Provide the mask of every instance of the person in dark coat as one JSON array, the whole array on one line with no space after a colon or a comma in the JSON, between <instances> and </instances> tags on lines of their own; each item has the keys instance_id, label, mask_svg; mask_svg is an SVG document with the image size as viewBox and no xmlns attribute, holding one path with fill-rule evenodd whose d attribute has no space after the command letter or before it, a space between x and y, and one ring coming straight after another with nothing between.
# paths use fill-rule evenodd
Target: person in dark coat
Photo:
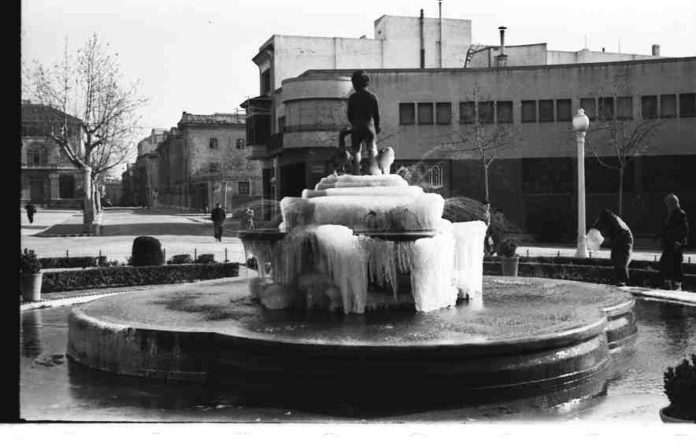
<instances>
[{"instance_id":1,"label":"person in dark coat","mask_svg":"<svg viewBox=\"0 0 696 447\"><path fill-rule=\"evenodd\" d=\"M661 276L664 282L663 287L673 290L681 290L682 274L683 250L687 242L689 231L687 216L685 212L680 208L678 197L674 194L669 194L663 199L668 212L661 235L662 254L659 263Z\"/></svg>"},{"instance_id":2,"label":"person in dark coat","mask_svg":"<svg viewBox=\"0 0 696 447\"><path fill-rule=\"evenodd\" d=\"M628 266L630 261L633 245L633 235L627 224L618 216L608 209L604 209L599 216L590 227L599 231L603 237L609 239L609 244L611 248L611 261L615 270L617 285L624 285L628 282L629 276Z\"/></svg>"},{"instance_id":3,"label":"person in dark coat","mask_svg":"<svg viewBox=\"0 0 696 447\"><path fill-rule=\"evenodd\" d=\"M217 203L215 207L211 213L211 219L214 225L214 238L221 242L223 231L223 223L226 217L226 214L220 203Z\"/></svg>"},{"instance_id":4,"label":"person in dark coat","mask_svg":"<svg viewBox=\"0 0 696 447\"><path fill-rule=\"evenodd\" d=\"M354 72L351 79L355 92L349 96L347 113L351 128L351 138L353 162L353 174L358 176L361 172L360 165L361 160L360 151L360 145L364 141L366 156L365 162L366 166L364 174L376 175L381 173L377 164L377 134L381 132L378 101L375 95L367 90L369 82L369 77L363 69Z\"/></svg>"},{"instance_id":5,"label":"person in dark coat","mask_svg":"<svg viewBox=\"0 0 696 447\"><path fill-rule=\"evenodd\" d=\"M33 223L33 219L36 212L36 208L30 201L25 207L28 219L30 223Z\"/></svg>"}]
</instances>

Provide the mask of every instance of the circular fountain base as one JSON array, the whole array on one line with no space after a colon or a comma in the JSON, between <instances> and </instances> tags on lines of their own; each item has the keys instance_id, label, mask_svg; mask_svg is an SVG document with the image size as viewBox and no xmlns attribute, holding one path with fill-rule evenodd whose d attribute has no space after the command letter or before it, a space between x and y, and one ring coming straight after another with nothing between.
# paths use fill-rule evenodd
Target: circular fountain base
<instances>
[{"instance_id":1,"label":"circular fountain base","mask_svg":"<svg viewBox=\"0 0 696 447\"><path fill-rule=\"evenodd\" d=\"M295 402L310 396L332 402L341 401L382 403L403 406L411 401L438 403L476 399L486 395L505 398L521 393L556 390L579 385L599 375L607 368L611 351L631 340L636 331L631 295L613 287L569 281L528 278L484 277L484 308L475 310L465 304L427 313L411 311L387 311L347 315L317 311L267 311L249 296L247 280L239 279L169 286L100 299L73 309L69 321L68 355L72 360L95 369L113 373L175 381L193 381L215 386L229 386L266 401L285 398Z\"/></svg>"}]
</instances>

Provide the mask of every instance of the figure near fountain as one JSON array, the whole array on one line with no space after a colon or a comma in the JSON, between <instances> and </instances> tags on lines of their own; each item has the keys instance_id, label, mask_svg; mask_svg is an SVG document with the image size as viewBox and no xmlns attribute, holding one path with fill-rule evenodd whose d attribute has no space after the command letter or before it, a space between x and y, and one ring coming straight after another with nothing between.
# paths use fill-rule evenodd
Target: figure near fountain
<instances>
[{"instance_id":1,"label":"figure near fountain","mask_svg":"<svg viewBox=\"0 0 696 447\"><path fill-rule=\"evenodd\" d=\"M350 131L351 139L352 175L366 174L371 175L377 175L383 173L377 162L377 134L381 132L378 101L375 95L367 89L369 82L369 77L364 70L358 70L353 73L351 79L355 92L349 96L347 115L351 126ZM365 143L365 159L361 161L361 143Z\"/></svg>"},{"instance_id":2,"label":"figure near fountain","mask_svg":"<svg viewBox=\"0 0 696 447\"><path fill-rule=\"evenodd\" d=\"M355 158L353 153L346 148L345 137L351 134L352 130L351 127L346 127L339 132L338 143L338 149L332 160L332 164L333 174L338 175L353 173L354 163ZM393 163L395 159L395 151L391 146L377 150L376 162L378 170L377 174L389 174ZM356 152L360 156L360 146ZM356 164L360 165L360 157Z\"/></svg>"}]
</instances>

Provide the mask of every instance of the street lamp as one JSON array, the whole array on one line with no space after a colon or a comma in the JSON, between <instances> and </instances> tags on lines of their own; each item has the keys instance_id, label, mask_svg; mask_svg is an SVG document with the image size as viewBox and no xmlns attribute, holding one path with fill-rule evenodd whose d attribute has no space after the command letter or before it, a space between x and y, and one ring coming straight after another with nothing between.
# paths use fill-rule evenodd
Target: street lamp
<instances>
[{"instance_id":1,"label":"street lamp","mask_svg":"<svg viewBox=\"0 0 696 447\"><path fill-rule=\"evenodd\" d=\"M589 127L589 118L585 115L584 111L581 107L573 118L572 123L574 129L576 133L577 146L578 174L578 231L576 257L583 258L587 258L586 237L586 222L585 199L585 184L584 161L584 152L585 136L586 132Z\"/></svg>"}]
</instances>

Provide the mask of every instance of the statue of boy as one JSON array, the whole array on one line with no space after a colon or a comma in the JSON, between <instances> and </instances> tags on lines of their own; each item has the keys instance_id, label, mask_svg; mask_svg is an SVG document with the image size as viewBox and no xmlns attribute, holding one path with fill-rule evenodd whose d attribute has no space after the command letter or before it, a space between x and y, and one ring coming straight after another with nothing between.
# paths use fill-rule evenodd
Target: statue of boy
<instances>
[{"instance_id":1,"label":"statue of boy","mask_svg":"<svg viewBox=\"0 0 696 447\"><path fill-rule=\"evenodd\" d=\"M353 72L351 79L355 92L350 95L348 103L348 119L351 125L351 137L353 161L353 175L361 174L361 162L360 145L364 141L366 158L364 162L365 166L363 174L377 175L382 173L377 164L377 144L376 137L381 131L377 97L366 89L369 83L369 77L363 69Z\"/></svg>"}]
</instances>

